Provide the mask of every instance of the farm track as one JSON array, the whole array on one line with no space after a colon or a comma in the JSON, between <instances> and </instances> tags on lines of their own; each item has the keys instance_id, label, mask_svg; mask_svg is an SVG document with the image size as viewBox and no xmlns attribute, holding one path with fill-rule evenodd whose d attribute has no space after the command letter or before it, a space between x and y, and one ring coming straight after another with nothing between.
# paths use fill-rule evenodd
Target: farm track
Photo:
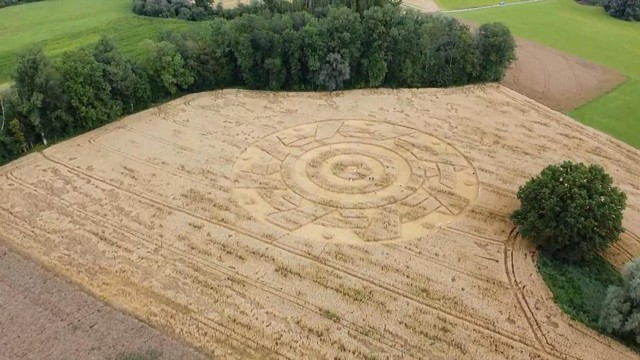
<instances>
[{"instance_id":1,"label":"farm track","mask_svg":"<svg viewBox=\"0 0 640 360\"><path fill-rule=\"evenodd\" d=\"M534 314L524 294L521 289L525 284L521 284L517 277L515 270L513 255L515 243L518 239L518 234L515 227L510 233L504 249L504 258L505 272L509 279L510 287L516 299L521 310L525 315L526 320L539 346L546 352L559 358L563 357L548 340L544 334L539 323ZM565 358L578 359L575 357L564 355Z\"/></svg>"}]
</instances>

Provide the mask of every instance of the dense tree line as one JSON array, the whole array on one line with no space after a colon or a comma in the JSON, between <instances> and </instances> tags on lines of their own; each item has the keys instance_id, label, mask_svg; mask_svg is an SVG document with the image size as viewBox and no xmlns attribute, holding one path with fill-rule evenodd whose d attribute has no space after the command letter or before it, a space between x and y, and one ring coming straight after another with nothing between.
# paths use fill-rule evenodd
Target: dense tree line
<instances>
[{"instance_id":1,"label":"dense tree line","mask_svg":"<svg viewBox=\"0 0 640 360\"><path fill-rule=\"evenodd\" d=\"M212 5L212 0L132 0L132 9L135 14L146 16L168 18L178 18L193 21L200 21L220 17L227 19L232 19L245 14L260 14L266 11L273 13L288 13L306 11L317 13L324 11L329 7L347 7L361 14L370 8L376 6L382 7L388 4L399 5L401 0L253 0L250 5L238 4L237 7L226 9L220 3L216 6Z\"/></svg>"},{"instance_id":2,"label":"dense tree line","mask_svg":"<svg viewBox=\"0 0 640 360\"><path fill-rule=\"evenodd\" d=\"M640 21L640 0L577 0L579 3L587 5L601 5L608 14L613 17L628 21Z\"/></svg>"},{"instance_id":3,"label":"dense tree line","mask_svg":"<svg viewBox=\"0 0 640 360\"><path fill-rule=\"evenodd\" d=\"M43 0L0 0L0 8L8 7L9 6L16 5L20 4L34 2L41 1Z\"/></svg>"},{"instance_id":4,"label":"dense tree line","mask_svg":"<svg viewBox=\"0 0 640 360\"><path fill-rule=\"evenodd\" d=\"M168 18L180 18L186 20L199 21L204 20L213 16L219 12L220 8L214 8L208 0L132 0L132 10L137 14L146 16Z\"/></svg>"},{"instance_id":5,"label":"dense tree line","mask_svg":"<svg viewBox=\"0 0 640 360\"><path fill-rule=\"evenodd\" d=\"M640 0L603 0L603 5L606 12L610 15L617 18L629 21L640 21Z\"/></svg>"},{"instance_id":6,"label":"dense tree line","mask_svg":"<svg viewBox=\"0 0 640 360\"><path fill-rule=\"evenodd\" d=\"M158 41L147 40L141 45L147 49L145 58L134 60L123 55L111 41L102 38L93 48L71 51L55 61L50 60L40 49L32 49L20 54L11 90L0 95L3 104L0 134L0 162L7 162L36 146L84 132L161 101L187 93L231 87L272 90L330 90L373 87L444 87L500 80L514 57L514 42L508 28L501 24L484 24L475 34L452 17L432 16L389 5L383 7L372 7L361 14L347 7L329 7L315 15L305 11L282 14L246 14L233 20L217 19L193 27L187 32L165 32Z\"/></svg>"}]
</instances>

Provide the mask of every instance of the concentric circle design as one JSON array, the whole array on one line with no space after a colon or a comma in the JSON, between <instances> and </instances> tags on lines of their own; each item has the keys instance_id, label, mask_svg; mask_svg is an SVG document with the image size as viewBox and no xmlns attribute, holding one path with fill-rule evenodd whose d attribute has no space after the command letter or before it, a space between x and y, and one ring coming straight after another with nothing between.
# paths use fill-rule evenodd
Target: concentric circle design
<instances>
[{"instance_id":1,"label":"concentric circle design","mask_svg":"<svg viewBox=\"0 0 640 360\"><path fill-rule=\"evenodd\" d=\"M300 125L263 138L242 153L233 169L234 193L258 219L305 237L325 241L383 241L415 238L435 229L461 213L477 197L478 181L472 164L454 147L435 137L414 129L389 123L357 120L340 120Z\"/></svg>"}]
</instances>

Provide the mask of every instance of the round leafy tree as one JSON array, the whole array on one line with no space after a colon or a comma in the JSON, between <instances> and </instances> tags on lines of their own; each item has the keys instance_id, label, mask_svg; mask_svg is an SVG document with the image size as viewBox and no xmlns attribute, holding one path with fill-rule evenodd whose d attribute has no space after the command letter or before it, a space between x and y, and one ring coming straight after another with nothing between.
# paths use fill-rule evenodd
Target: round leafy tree
<instances>
[{"instance_id":1,"label":"round leafy tree","mask_svg":"<svg viewBox=\"0 0 640 360\"><path fill-rule=\"evenodd\" d=\"M561 164L549 166L543 170L539 176L532 179L519 189L517 196L522 206L510 216L522 235L555 257L570 261L587 260L606 249L609 245L616 241L623 230L622 224L623 212L626 202L626 194L612 184L612 180L602 167L567 161Z\"/></svg>"}]
</instances>

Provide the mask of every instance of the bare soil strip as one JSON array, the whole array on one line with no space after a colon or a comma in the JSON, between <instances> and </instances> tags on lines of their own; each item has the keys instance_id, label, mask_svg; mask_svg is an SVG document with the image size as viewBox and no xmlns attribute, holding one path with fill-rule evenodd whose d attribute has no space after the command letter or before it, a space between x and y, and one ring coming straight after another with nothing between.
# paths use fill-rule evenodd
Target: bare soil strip
<instances>
[{"instance_id":1,"label":"bare soil strip","mask_svg":"<svg viewBox=\"0 0 640 360\"><path fill-rule=\"evenodd\" d=\"M532 41L515 37L517 48L516 53L517 59L508 70L501 84L556 111L567 112L601 96L622 83L625 79L624 75L611 69ZM478 28L477 24L461 19L460 20L473 28Z\"/></svg>"},{"instance_id":2,"label":"bare soil strip","mask_svg":"<svg viewBox=\"0 0 640 360\"><path fill-rule=\"evenodd\" d=\"M565 112L576 108L598 97L611 90L624 81L624 76L620 73L605 67L562 52L534 42L517 38L517 55L518 59L509 70L501 83L509 88L558 111Z\"/></svg>"},{"instance_id":3,"label":"bare soil strip","mask_svg":"<svg viewBox=\"0 0 640 360\"><path fill-rule=\"evenodd\" d=\"M103 299L222 358L434 358L477 359L636 359L635 353L571 321L557 309L535 270L533 252L515 235L507 215L517 207L516 188L548 164L568 159L602 164L630 197L624 224L628 231L610 255L613 260L640 254L640 191L636 180L640 176L639 151L581 125L500 85L440 90L373 90L329 94L271 93L230 90L188 96L141 113L24 158L0 169L5 181L0 184L0 234L5 242L29 254Z\"/></svg>"},{"instance_id":4,"label":"bare soil strip","mask_svg":"<svg viewBox=\"0 0 640 360\"><path fill-rule=\"evenodd\" d=\"M121 354L144 353L151 351L159 355L158 360L205 359L206 357L196 352L179 342L171 339L145 324L108 306L86 294L74 286L32 263L4 246L0 244L0 328L0 359L45 359L49 360L94 359L114 359Z\"/></svg>"}]
</instances>

